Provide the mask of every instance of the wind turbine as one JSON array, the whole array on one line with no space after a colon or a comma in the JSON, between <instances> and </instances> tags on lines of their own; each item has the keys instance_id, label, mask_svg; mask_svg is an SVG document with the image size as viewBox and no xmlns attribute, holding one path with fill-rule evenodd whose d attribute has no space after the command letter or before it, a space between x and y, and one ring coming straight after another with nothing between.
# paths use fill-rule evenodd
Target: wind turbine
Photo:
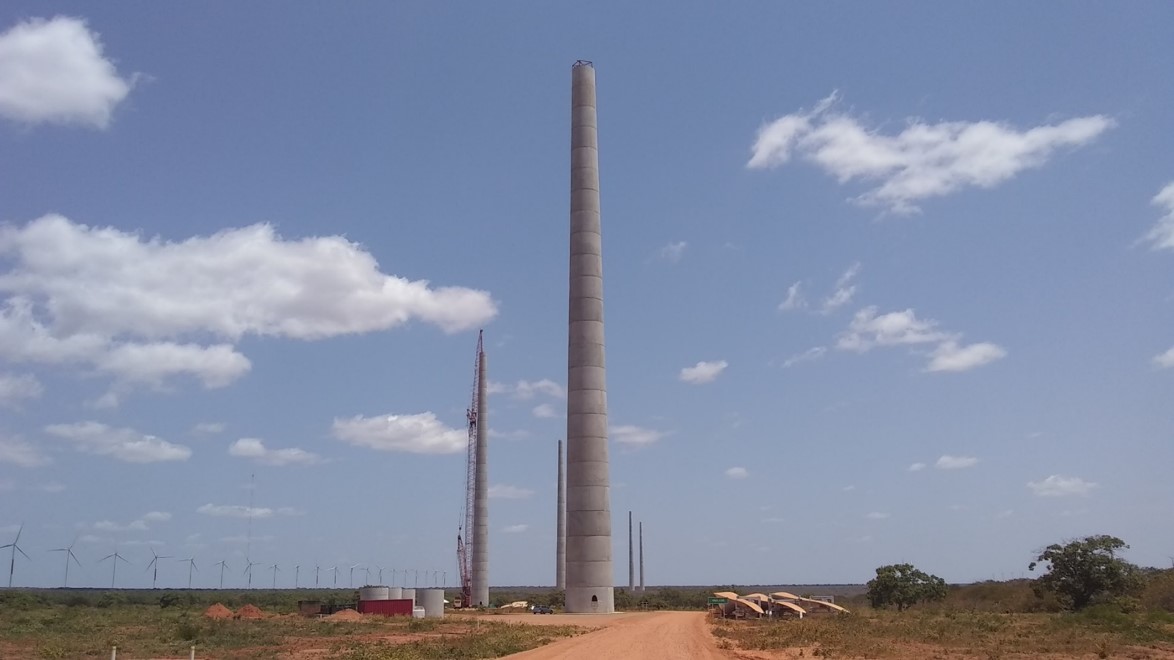
<instances>
[{"instance_id":1,"label":"wind turbine","mask_svg":"<svg viewBox=\"0 0 1174 660\"><path fill-rule=\"evenodd\" d=\"M247 581L248 588L251 588L252 568L253 566L260 565L260 562L253 562L249 559L246 559L247 564L244 573L248 578L248 583Z\"/></svg>"},{"instance_id":2,"label":"wind turbine","mask_svg":"<svg viewBox=\"0 0 1174 660\"><path fill-rule=\"evenodd\" d=\"M319 578L320 566L319 564L315 564L315 588L319 588Z\"/></svg>"},{"instance_id":3,"label":"wind turbine","mask_svg":"<svg viewBox=\"0 0 1174 660\"><path fill-rule=\"evenodd\" d=\"M50 550L50 552L60 551L65 553L65 569L63 587L67 587L68 583L68 575L69 561L71 557L80 569L81 565L72 549L77 541L76 536L74 540L69 546Z\"/></svg>"},{"instance_id":4,"label":"wind turbine","mask_svg":"<svg viewBox=\"0 0 1174 660\"><path fill-rule=\"evenodd\" d=\"M158 564L158 559L165 558L172 558L172 556L158 556L153 547L151 549L154 558L149 563L146 570L153 570L152 589L156 588Z\"/></svg>"},{"instance_id":5,"label":"wind turbine","mask_svg":"<svg viewBox=\"0 0 1174 660\"><path fill-rule=\"evenodd\" d=\"M328 573L329 572L333 571L334 575L333 586L337 588L338 569L337 565L328 569Z\"/></svg>"},{"instance_id":6,"label":"wind turbine","mask_svg":"<svg viewBox=\"0 0 1174 660\"><path fill-rule=\"evenodd\" d=\"M10 571L8 585L9 589L13 586L13 580L15 557L16 552L20 552L27 559L31 561L31 558L18 546L19 538L23 530L23 522L18 529L16 536L13 542L0 547L0 549L7 548L11 548L10 567Z\"/></svg>"},{"instance_id":7,"label":"wind turbine","mask_svg":"<svg viewBox=\"0 0 1174 660\"><path fill-rule=\"evenodd\" d=\"M226 561L227 560L223 560L215 564L221 567L220 573L220 577L219 588L223 589L223 583L224 571L227 566Z\"/></svg>"},{"instance_id":8,"label":"wind turbine","mask_svg":"<svg viewBox=\"0 0 1174 660\"><path fill-rule=\"evenodd\" d=\"M108 559L112 559L112 577L111 588L115 588L115 583L117 563L120 560L128 564L131 563L119 554L116 547L115 552L99 560L99 562L104 561Z\"/></svg>"},{"instance_id":9,"label":"wind turbine","mask_svg":"<svg viewBox=\"0 0 1174 660\"><path fill-rule=\"evenodd\" d=\"M354 564L349 567L350 571L349 586L353 588L353 576L355 569L359 567L359 564Z\"/></svg>"},{"instance_id":10,"label":"wind turbine","mask_svg":"<svg viewBox=\"0 0 1174 660\"><path fill-rule=\"evenodd\" d=\"M365 584L369 585L370 583L369 577L371 571L370 567L364 567L363 571L364 569L365 576L364 578Z\"/></svg>"},{"instance_id":11,"label":"wind turbine","mask_svg":"<svg viewBox=\"0 0 1174 660\"><path fill-rule=\"evenodd\" d=\"M414 587L418 588L419 569L413 569L414 575Z\"/></svg>"},{"instance_id":12,"label":"wind turbine","mask_svg":"<svg viewBox=\"0 0 1174 660\"><path fill-rule=\"evenodd\" d=\"M381 566L377 566L378 572L378 581L381 586L383 583L383 573L385 569Z\"/></svg>"},{"instance_id":13,"label":"wind turbine","mask_svg":"<svg viewBox=\"0 0 1174 660\"><path fill-rule=\"evenodd\" d=\"M437 578L440 572L439 570L433 570L432 573L432 586L434 587L436 586Z\"/></svg>"},{"instance_id":14,"label":"wind turbine","mask_svg":"<svg viewBox=\"0 0 1174 660\"><path fill-rule=\"evenodd\" d=\"M295 589L298 589L298 585L300 572L300 563L299 565L295 565Z\"/></svg>"},{"instance_id":15,"label":"wind turbine","mask_svg":"<svg viewBox=\"0 0 1174 660\"><path fill-rule=\"evenodd\" d=\"M276 589L276 576L279 571L278 564L276 563L271 566L273 573L273 588Z\"/></svg>"},{"instance_id":16,"label":"wind turbine","mask_svg":"<svg viewBox=\"0 0 1174 660\"><path fill-rule=\"evenodd\" d=\"M185 562L189 563L189 576L188 589L191 589L192 577L192 571L194 570L198 573L198 569L195 564L194 560L194 556L184 559L179 559L178 562Z\"/></svg>"}]
</instances>

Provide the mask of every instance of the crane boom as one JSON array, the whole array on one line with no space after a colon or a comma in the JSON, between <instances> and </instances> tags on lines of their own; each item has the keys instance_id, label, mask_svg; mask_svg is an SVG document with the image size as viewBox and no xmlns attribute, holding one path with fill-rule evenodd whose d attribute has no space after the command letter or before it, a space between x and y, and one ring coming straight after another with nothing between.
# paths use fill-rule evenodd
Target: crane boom
<instances>
[{"instance_id":1,"label":"crane boom","mask_svg":"<svg viewBox=\"0 0 1174 660\"><path fill-rule=\"evenodd\" d=\"M467 409L467 425L468 433L465 501L462 527L458 529L457 544L457 556L461 582L462 605L468 606L472 598L472 571L471 560L473 552L471 538L475 505L477 432L477 417L479 390L480 362L483 351L483 336L479 331L474 369L474 374L470 408Z\"/></svg>"}]
</instances>

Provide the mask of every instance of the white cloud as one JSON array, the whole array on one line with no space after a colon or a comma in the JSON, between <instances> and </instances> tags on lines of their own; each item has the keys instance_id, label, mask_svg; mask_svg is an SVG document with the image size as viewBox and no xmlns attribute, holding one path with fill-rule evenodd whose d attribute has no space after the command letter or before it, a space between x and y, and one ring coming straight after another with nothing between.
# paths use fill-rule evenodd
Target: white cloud
<instances>
[{"instance_id":1,"label":"white cloud","mask_svg":"<svg viewBox=\"0 0 1174 660\"><path fill-rule=\"evenodd\" d=\"M540 394L560 399L566 399L566 392L562 385L549 379L543 379L536 381L519 380L516 384L510 384L490 381L487 385L487 393L492 394L502 393L507 394L518 400L529 400Z\"/></svg>"},{"instance_id":2,"label":"white cloud","mask_svg":"<svg viewBox=\"0 0 1174 660\"><path fill-rule=\"evenodd\" d=\"M668 435L668 433L656 430L633 425L617 425L609 427L609 433L613 441L620 444L635 446L644 446L653 444Z\"/></svg>"},{"instance_id":3,"label":"white cloud","mask_svg":"<svg viewBox=\"0 0 1174 660\"><path fill-rule=\"evenodd\" d=\"M489 437L493 439L520 440L530 437L530 432L522 429L510 431L502 431L491 428L487 432Z\"/></svg>"},{"instance_id":4,"label":"white cloud","mask_svg":"<svg viewBox=\"0 0 1174 660\"><path fill-rule=\"evenodd\" d=\"M687 243L683 240L678 242L671 242L660 249L658 254L661 259L667 261L675 263L680 261L687 247Z\"/></svg>"},{"instance_id":5,"label":"white cloud","mask_svg":"<svg viewBox=\"0 0 1174 660\"><path fill-rule=\"evenodd\" d=\"M223 432L226 428L225 424L216 422L203 422L197 424L193 429L193 433L200 434L217 434Z\"/></svg>"},{"instance_id":6,"label":"white cloud","mask_svg":"<svg viewBox=\"0 0 1174 660\"><path fill-rule=\"evenodd\" d=\"M124 525L107 520L98 521L92 527L94 531L111 532L140 531L147 531L152 523L165 522L170 521L173 515L168 512L152 511L143 515L143 516Z\"/></svg>"},{"instance_id":7,"label":"white cloud","mask_svg":"<svg viewBox=\"0 0 1174 660\"><path fill-rule=\"evenodd\" d=\"M875 305L860 310L854 316L847 330L838 337L837 349L864 353L875 347L908 346L938 343L925 370L931 372L958 372L970 370L1002 358L1007 352L998 345L986 342L960 346L959 342L961 335L940 330L937 321L930 319L918 319L913 309L878 315Z\"/></svg>"},{"instance_id":8,"label":"white cloud","mask_svg":"<svg viewBox=\"0 0 1174 660\"><path fill-rule=\"evenodd\" d=\"M1038 496L1051 497L1058 497L1076 495L1086 495L1100 486L1097 483L1086 481L1078 477L1072 477L1060 475L1052 475L1038 482L1030 482L1026 485Z\"/></svg>"},{"instance_id":9,"label":"white cloud","mask_svg":"<svg viewBox=\"0 0 1174 660\"><path fill-rule=\"evenodd\" d=\"M860 270L861 264L857 262L847 269L837 281L835 289L832 294L825 298L819 311L824 314L829 314L852 300L857 290L857 286L853 282Z\"/></svg>"},{"instance_id":10,"label":"white cloud","mask_svg":"<svg viewBox=\"0 0 1174 660\"><path fill-rule=\"evenodd\" d=\"M23 123L87 124L101 129L108 126L114 109L129 93L134 81L121 78L112 61L106 58L98 34L89 30L83 20L67 17L57 17L49 20L32 19L21 22L0 35L0 116Z\"/></svg>"},{"instance_id":11,"label":"white cloud","mask_svg":"<svg viewBox=\"0 0 1174 660\"><path fill-rule=\"evenodd\" d=\"M43 394L43 386L35 376L30 374L22 374L0 373L0 407L14 408L26 401L37 399Z\"/></svg>"},{"instance_id":12,"label":"white cloud","mask_svg":"<svg viewBox=\"0 0 1174 660\"><path fill-rule=\"evenodd\" d=\"M201 514L215 517L258 518L268 518L273 516L274 512L271 508L261 507L252 507L241 505L215 505L210 503L198 507L196 511Z\"/></svg>"},{"instance_id":13,"label":"white cloud","mask_svg":"<svg viewBox=\"0 0 1174 660\"><path fill-rule=\"evenodd\" d=\"M788 163L793 155L814 164L843 183L858 179L878 184L855 200L864 205L885 207L896 213L915 213L921 200L942 196L970 187L991 188L1008 180L1025 170L1043 166L1058 149L1087 145L1116 124L1112 119L1101 115L1075 118L1055 124L1020 130L1007 124L989 121L928 123L912 118L898 135L884 135L848 114L833 109L838 97L834 93L809 112L801 110L773 121L759 129L747 167L755 169L774 167Z\"/></svg>"},{"instance_id":14,"label":"white cloud","mask_svg":"<svg viewBox=\"0 0 1174 660\"><path fill-rule=\"evenodd\" d=\"M45 465L51 462L50 458L41 453L36 447L19 437L0 435L0 463L11 463L20 467L36 467Z\"/></svg>"},{"instance_id":15,"label":"white cloud","mask_svg":"<svg viewBox=\"0 0 1174 660\"><path fill-rule=\"evenodd\" d=\"M728 362L724 360L716 361L702 361L691 367L682 368L679 374L679 380L692 384L704 384L714 381L728 366Z\"/></svg>"},{"instance_id":16,"label":"white cloud","mask_svg":"<svg viewBox=\"0 0 1174 660\"><path fill-rule=\"evenodd\" d=\"M253 459L259 463L278 466L293 465L309 465L321 462L321 456L298 448L270 449L265 446L262 440L254 438L242 438L231 444L227 452L233 456Z\"/></svg>"},{"instance_id":17,"label":"white cloud","mask_svg":"<svg viewBox=\"0 0 1174 660\"><path fill-rule=\"evenodd\" d=\"M805 362L817 360L823 357L827 351L826 347L819 346L811 348L801 353L793 355L784 361L782 367L789 368L798 364Z\"/></svg>"},{"instance_id":18,"label":"white cloud","mask_svg":"<svg viewBox=\"0 0 1174 660\"><path fill-rule=\"evenodd\" d=\"M874 520L879 520L886 519L890 517L890 513L880 512L871 512L866 515L866 518Z\"/></svg>"},{"instance_id":19,"label":"white cloud","mask_svg":"<svg viewBox=\"0 0 1174 660\"><path fill-rule=\"evenodd\" d=\"M147 463L167 461L183 461L188 459L192 453L190 448L168 442L155 436L144 434L129 428L111 428L102 423L90 421L71 424L58 424L46 426L45 431L49 434L68 441L79 451L99 455L108 455L125 462L138 463Z\"/></svg>"},{"instance_id":20,"label":"white cloud","mask_svg":"<svg viewBox=\"0 0 1174 660\"><path fill-rule=\"evenodd\" d=\"M488 497L495 499L523 499L528 498L534 494L533 490L528 489L505 484L493 484L488 489Z\"/></svg>"},{"instance_id":21,"label":"white cloud","mask_svg":"<svg viewBox=\"0 0 1174 660\"><path fill-rule=\"evenodd\" d=\"M908 471L914 472L923 470L928 466L924 463L920 462L915 462L908 467Z\"/></svg>"},{"instance_id":22,"label":"white cloud","mask_svg":"<svg viewBox=\"0 0 1174 660\"><path fill-rule=\"evenodd\" d=\"M788 287L786 299L777 307L781 311L788 311L805 308L807 303L803 295L801 282L796 282Z\"/></svg>"},{"instance_id":23,"label":"white cloud","mask_svg":"<svg viewBox=\"0 0 1174 660\"><path fill-rule=\"evenodd\" d=\"M450 428L438 420L432 411L411 415L387 415L375 417L356 416L348 419L334 419L332 431L336 439L358 446L381 450L425 454L445 454L462 452L467 449L468 438L466 430Z\"/></svg>"},{"instance_id":24,"label":"white cloud","mask_svg":"<svg viewBox=\"0 0 1174 660\"><path fill-rule=\"evenodd\" d=\"M1174 250L1174 182L1170 182L1153 198L1151 203L1161 208L1165 213L1146 236L1145 240L1151 243L1152 249L1169 249Z\"/></svg>"},{"instance_id":25,"label":"white cloud","mask_svg":"<svg viewBox=\"0 0 1174 660\"><path fill-rule=\"evenodd\" d=\"M878 346L893 346L940 342L950 339L949 335L937 329L937 322L933 320L919 320L912 309L877 316L877 307L869 306L857 312L851 322L848 329L838 340L837 349L864 352Z\"/></svg>"},{"instance_id":26,"label":"white cloud","mask_svg":"<svg viewBox=\"0 0 1174 660\"><path fill-rule=\"evenodd\" d=\"M747 469L743 467L732 467L725 470L724 474L731 479L744 479L748 477L749 473Z\"/></svg>"},{"instance_id":27,"label":"white cloud","mask_svg":"<svg viewBox=\"0 0 1174 660\"><path fill-rule=\"evenodd\" d=\"M43 484L39 487L43 492L50 493L59 493L64 491L67 489L66 485L59 482L48 482Z\"/></svg>"},{"instance_id":28,"label":"white cloud","mask_svg":"<svg viewBox=\"0 0 1174 660\"><path fill-rule=\"evenodd\" d=\"M936 469L962 469L975 466L979 461L976 457L966 456L958 456L944 455L939 458L935 464Z\"/></svg>"},{"instance_id":29,"label":"white cloud","mask_svg":"<svg viewBox=\"0 0 1174 660\"><path fill-rule=\"evenodd\" d=\"M1174 368L1174 347L1161 354L1154 357L1153 361L1155 365L1161 368Z\"/></svg>"},{"instance_id":30,"label":"white cloud","mask_svg":"<svg viewBox=\"0 0 1174 660\"><path fill-rule=\"evenodd\" d=\"M515 524L517 525L512 525L502 528L502 531L506 533L521 533L527 531L528 527L528 524Z\"/></svg>"},{"instance_id":31,"label":"white cloud","mask_svg":"<svg viewBox=\"0 0 1174 660\"><path fill-rule=\"evenodd\" d=\"M533 416L537 418L549 419L556 418L560 416L556 408L551 403L543 403L533 408L532 411Z\"/></svg>"},{"instance_id":32,"label":"white cloud","mask_svg":"<svg viewBox=\"0 0 1174 660\"><path fill-rule=\"evenodd\" d=\"M155 384L175 374L192 374L207 387L222 387L246 374L252 365L232 345L247 334L308 340L384 330L419 319L451 333L479 326L497 314L496 305L486 292L456 287L433 287L425 280L413 281L381 273L375 258L359 245L338 236L284 240L268 225L254 225L174 242L109 228L87 227L58 215L46 215L23 226L0 226L0 258L13 265L0 274L0 292L9 296L0 303L0 360L86 365L125 381ZM183 343L182 339L216 337L229 343Z\"/></svg>"},{"instance_id":33,"label":"white cloud","mask_svg":"<svg viewBox=\"0 0 1174 660\"><path fill-rule=\"evenodd\" d=\"M165 522L171 520L172 514L168 512L152 511L145 514L142 519L149 522Z\"/></svg>"},{"instance_id":34,"label":"white cloud","mask_svg":"<svg viewBox=\"0 0 1174 660\"><path fill-rule=\"evenodd\" d=\"M937 347L932 354L932 359L926 370L932 372L962 372L988 364L1006 356L1006 350L995 344L988 342L977 343L964 346L959 346L957 342L951 340L944 342Z\"/></svg>"}]
</instances>

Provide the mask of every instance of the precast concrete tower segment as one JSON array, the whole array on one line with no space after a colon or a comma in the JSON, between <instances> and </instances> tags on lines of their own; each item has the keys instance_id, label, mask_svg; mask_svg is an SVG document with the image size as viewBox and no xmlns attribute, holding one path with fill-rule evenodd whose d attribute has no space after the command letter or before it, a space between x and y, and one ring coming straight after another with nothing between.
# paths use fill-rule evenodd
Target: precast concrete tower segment
<instances>
[{"instance_id":1,"label":"precast concrete tower segment","mask_svg":"<svg viewBox=\"0 0 1174 660\"><path fill-rule=\"evenodd\" d=\"M644 565L642 521L639 524L639 590L642 594L645 590Z\"/></svg>"},{"instance_id":2,"label":"precast concrete tower segment","mask_svg":"<svg viewBox=\"0 0 1174 660\"><path fill-rule=\"evenodd\" d=\"M557 494L556 555L556 577L555 586L557 590L566 590L566 483L564 467L563 440L558 440Z\"/></svg>"},{"instance_id":3,"label":"precast concrete tower segment","mask_svg":"<svg viewBox=\"0 0 1174 660\"><path fill-rule=\"evenodd\" d=\"M629 525L628 529L629 547L629 593L633 592L635 587L635 576L633 536L632 511L629 511L629 515L628 519Z\"/></svg>"},{"instance_id":4,"label":"precast concrete tower segment","mask_svg":"<svg viewBox=\"0 0 1174 660\"><path fill-rule=\"evenodd\" d=\"M612 559L604 341L603 295L595 72L591 62L577 61L572 68L571 178L567 408L567 478L566 611L573 613L614 613L614 577Z\"/></svg>"},{"instance_id":5,"label":"precast concrete tower segment","mask_svg":"<svg viewBox=\"0 0 1174 660\"><path fill-rule=\"evenodd\" d=\"M474 494L474 514L472 536L471 598L473 606L486 608L489 604L488 555L488 522L487 431L487 369L485 352L481 350L478 356L478 391L475 463L476 476Z\"/></svg>"}]
</instances>

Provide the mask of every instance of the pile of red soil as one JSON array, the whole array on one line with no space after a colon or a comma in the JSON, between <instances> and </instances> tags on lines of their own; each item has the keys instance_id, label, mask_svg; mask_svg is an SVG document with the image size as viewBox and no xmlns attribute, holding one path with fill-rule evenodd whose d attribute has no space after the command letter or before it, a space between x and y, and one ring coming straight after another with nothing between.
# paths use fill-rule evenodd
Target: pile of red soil
<instances>
[{"instance_id":1,"label":"pile of red soil","mask_svg":"<svg viewBox=\"0 0 1174 660\"><path fill-rule=\"evenodd\" d=\"M246 604L237 611L236 617L242 619L260 619L265 618L265 614L258 608L250 604Z\"/></svg>"},{"instance_id":2,"label":"pile of red soil","mask_svg":"<svg viewBox=\"0 0 1174 660\"><path fill-rule=\"evenodd\" d=\"M365 620L362 614L353 609L344 609L325 617L328 620L333 621L356 622L361 622Z\"/></svg>"},{"instance_id":3,"label":"pile of red soil","mask_svg":"<svg viewBox=\"0 0 1174 660\"><path fill-rule=\"evenodd\" d=\"M208 608L204 613L204 617L211 619L230 619L234 617L232 610L219 603L216 603Z\"/></svg>"}]
</instances>

